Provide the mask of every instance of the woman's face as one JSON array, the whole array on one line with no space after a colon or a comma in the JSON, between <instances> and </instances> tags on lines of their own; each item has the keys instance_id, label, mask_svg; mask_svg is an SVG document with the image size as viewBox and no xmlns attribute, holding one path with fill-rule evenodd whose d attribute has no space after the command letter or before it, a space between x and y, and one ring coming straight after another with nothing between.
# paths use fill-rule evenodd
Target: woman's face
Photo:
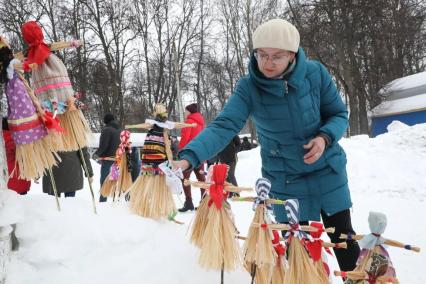
<instances>
[{"instance_id":1,"label":"woman's face","mask_svg":"<svg viewBox=\"0 0 426 284\"><path fill-rule=\"evenodd\" d=\"M186 117L190 114L192 114L187 110L185 108L185 117Z\"/></svg>"},{"instance_id":2,"label":"woman's face","mask_svg":"<svg viewBox=\"0 0 426 284\"><path fill-rule=\"evenodd\" d=\"M265 77L270 78L274 78L280 75L285 71L289 64L289 63L293 61L295 56L295 53L288 51L276 48L260 48L256 50L255 55L258 63L258 67Z\"/></svg>"}]
</instances>

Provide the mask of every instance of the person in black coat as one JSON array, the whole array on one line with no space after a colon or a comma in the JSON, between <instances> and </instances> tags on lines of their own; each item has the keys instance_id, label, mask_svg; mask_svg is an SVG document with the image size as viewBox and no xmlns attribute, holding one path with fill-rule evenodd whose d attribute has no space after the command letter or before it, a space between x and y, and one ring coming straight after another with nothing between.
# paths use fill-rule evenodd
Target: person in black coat
<instances>
[{"instance_id":1,"label":"person in black coat","mask_svg":"<svg viewBox=\"0 0 426 284\"><path fill-rule=\"evenodd\" d=\"M107 113L104 117L105 128L102 130L99 142L99 147L95 154L98 160L101 164L101 174L100 181L101 187L109 173L110 169L114 162L115 156L116 151L120 143L120 128L118 123L115 119L114 115ZM100 196L99 201L104 203L107 199L106 197Z\"/></svg>"},{"instance_id":2,"label":"person in black coat","mask_svg":"<svg viewBox=\"0 0 426 284\"><path fill-rule=\"evenodd\" d=\"M240 147L241 143L239 136L235 136L231 141L218 155L218 159L220 163L227 164L229 167L228 175L226 181L236 186L238 186L238 184L235 175L235 170L237 162L237 153ZM239 194L234 194L237 195Z\"/></svg>"},{"instance_id":3,"label":"person in black coat","mask_svg":"<svg viewBox=\"0 0 426 284\"><path fill-rule=\"evenodd\" d=\"M240 150L241 151L251 150L252 148L252 146L248 139L249 138L245 136L244 138L243 136L243 142L241 143Z\"/></svg>"},{"instance_id":4,"label":"person in black coat","mask_svg":"<svg viewBox=\"0 0 426 284\"><path fill-rule=\"evenodd\" d=\"M52 172L59 198L62 193L67 197L74 197L77 190L83 189L84 182L83 175L83 165L79 151L73 151L69 152L59 152L58 154L61 160L57 166L52 167ZM42 184L43 192L54 196L54 192L49 173L47 172L43 177ZM89 175L89 182L93 183L93 171L91 166L90 157L86 148L82 148L82 151Z\"/></svg>"}]
</instances>

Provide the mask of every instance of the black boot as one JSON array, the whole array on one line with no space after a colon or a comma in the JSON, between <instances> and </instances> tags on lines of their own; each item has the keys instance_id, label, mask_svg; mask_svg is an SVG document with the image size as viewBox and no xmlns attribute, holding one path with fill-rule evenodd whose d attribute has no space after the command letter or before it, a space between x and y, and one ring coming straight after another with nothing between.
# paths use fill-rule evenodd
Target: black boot
<instances>
[{"instance_id":1,"label":"black boot","mask_svg":"<svg viewBox=\"0 0 426 284\"><path fill-rule=\"evenodd\" d=\"M192 201L185 201L184 206L184 207L177 210L182 213L184 213L182 212L193 211L195 209L193 204Z\"/></svg>"}]
</instances>

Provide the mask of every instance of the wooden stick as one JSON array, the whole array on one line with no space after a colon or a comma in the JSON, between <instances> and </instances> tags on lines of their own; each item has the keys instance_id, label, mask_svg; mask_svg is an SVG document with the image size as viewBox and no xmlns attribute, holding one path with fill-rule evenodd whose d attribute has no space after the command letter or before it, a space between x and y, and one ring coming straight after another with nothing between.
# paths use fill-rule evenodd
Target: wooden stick
<instances>
[{"instance_id":1,"label":"wooden stick","mask_svg":"<svg viewBox=\"0 0 426 284\"><path fill-rule=\"evenodd\" d=\"M50 44L50 50L53 51L57 51L63 49L69 48L82 46L84 43L83 41L79 40L75 40L73 41L68 41L54 42ZM77 43L77 46L74 45Z\"/></svg>"},{"instance_id":2,"label":"wooden stick","mask_svg":"<svg viewBox=\"0 0 426 284\"><path fill-rule=\"evenodd\" d=\"M254 202L256 199L256 197L232 197L232 201L252 202ZM286 201L285 200L271 199L266 199L266 203L269 204L284 205Z\"/></svg>"},{"instance_id":3,"label":"wooden stick","mask_svg":"<svg viewBox=\"0 0 426 284\"><path fill-rule=\"evenodd\" d=\"M261 227L266 225L267 228L275 230L287 230L287 231L291 229L290 225L286 224L268 224L252 223L252 225L250 226L257 227ZM317 232L318 230L319 229L314 227L308 226L300 226L301 230L309 232Z\"/></svg>"},{"instance_id":4,"label":"wooden stick","mask_svg":"<svg viewBox=\"0 0 426 284\"><path fill-rule=\"evenodd\" d=\"M338 248L347 249L347 243L345 242L335 243L323 242L322 245L323 247L330 248Z\"/></svg>"},{"instance_id":5,"label":"wooden stick","mask_svg":"<svg viewBox=\"0 0 426 284\"><path fill-rule=\"evenodd\" d=\"M335 243L323 242L322 245L322 247L329 248L339 248L346 249L347 247L347 243L345 242ZM243 236L237 235L236 238L240 240L244 240L244 241L248 238ZM280 241L284 241L285 240L282 236L280 239Z\"/></svg>"},{"instance_id":6,"label":"wooden stick","mask_svg":"<svg viewBox=\"0 0 426 284\"><path fill-rule=\"evenodd\" d=\"M345 277L349 278L353 280L366 280L369 278L367 273L363 271L349 271L345 272L339 271L334 271L334 275L338 277ZM377 283L400 283L398 282L397 278L385 276L379 276L377 279Z\"/></svg>"},{"instance_id":7,"label":"wooden stick","mask_svg":"<svg viewBox=\"0 0 426 284\"><path fill-rule=\"evenodd\" d=\"M78 142L76 138L76 134L73 125L71 125L72 132L75 140L77 143L81 161L86 177L88 181L90 191L92 199L92 203L94 212L94 214L97 214L96 204L95 199L94 192L90 178L87 164L86 163L82 149Z\"/></svg>"},{"instance_id":8,"label":"wooden stick","mask_svg":"<svg viewBox=\"0 0 426 284\"><path fill-rule=\"evenodd\" d=\"M51 182L55 197L56 201L56 203L58 211L61 211L59 200L58 193L55 180L53 175L51 167L49 167L48 170Z\"/></svg>"},{"instance_id":9,"label":"wooden stick","mask_svg":"<svg viewBox=\"0 0 426 284\"><path fill-rule=\"evenodd\" d=\"M265 226L266 225L268 228L276 230L285 230L287 231L291 229L290 225L286 224L266 224L253 223L252 226L257 227ZM311 226L304 225L300 226L301 230L308 232L318 232L318 228L313 227ZM330 228L326 228L324 231L328 233L334 233L335 229L336 228L331 227Z\"/></svg>"},{"instance_id":10,"label":"wooden stick","mask_svg":"<svg viewBox=\"0 0 426 284\"><path fill-rule=\"evenodd\" d=\"M126 125L125 128L128 129L151 129L153 126L153 124L149 123L142 123L140 124L130 125ZM196 123L189 124L185 123L175 122L174 124L174 128L177 129L189 127L196 127Z\"/></svg>"},{"instance_id":11,"label":"wooden stick","mask_svg":"<svg viewBox=\"0 0 426 284\"><path fill-rule=\"evenodd\" d=\"M246 187L238 187L228 183L224 185L224 189L229 192L232 192L239 193L243 191L252 191L252 188ZM185 186L189 185L200 188L209 188L212 184L210 183L194 181L184 180L184 184Z\"/></svg>"},{"instance_id":12,"label":"wooden stick","mask_svg":"<svg viewBox=\"0 0 426 284\"><path fill-rule=\"evenodd\" d=\"M149 129L153 127L153 125L148 123L144 123L140 124L130 125L125 125L125 129Z\"/></svg>"},{"instance_id":13,"label":"wooden stick","mask_svg":"<svg viewBox=\"0 0 426 284\"><path fill-rule=\"evenodd\" d=\"M44 115L45 113L42 107L41 106L39 99L34 95L34 91L33 90L30 86L28 82L17 68L19 68L20 67L15 65L14 68L17 72L17 74L20 79L23 83L27 91L27 92L31 99L37 111L43 120L44 120Z\"/></svg>"},{"instance_id":14,"label":"wooden stick","mask_svg":"<svg viewBox=\"0 0 426 284\"><path fill-rule=\"evenodd\" d=\"M193 128L191 127L195 127L198 125L195 123L188 124L188 123L175 122L175 127L173 128L178 129L190 127Z\"/></svg>"},{"instance_id":15,"label":"wooden stick","mask_svg":"<svg viewBox=\"0 0 426 284\"><path fill-rule=\"evenodd\" d=\"M388 239L385 239L385 244L391 246L396 247L403 248L407 250L415 251L416 252L420 252L420 248L416 246L407 245L397 241ZM350 238L354 240L359 240L363 239L365 235L351 235L351 237ZM340 237L342 239L348 239L348 235L346 234L341 234Z\"/></svg>"}]
</instances>

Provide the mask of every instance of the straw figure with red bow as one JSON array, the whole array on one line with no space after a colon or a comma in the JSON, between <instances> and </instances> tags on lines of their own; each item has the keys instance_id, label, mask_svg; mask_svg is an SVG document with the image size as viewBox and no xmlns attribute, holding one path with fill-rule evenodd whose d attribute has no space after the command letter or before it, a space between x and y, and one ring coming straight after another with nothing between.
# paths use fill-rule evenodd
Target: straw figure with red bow
<instances>
[{"instance_id":1,"label":"straw figure with red bow","mask_svg":"<svg viewBox=\"0 0 426 284\"><path fill-rule=\"evenodd\" d=\"M318 231L311 231L310 234L312 238L312 241L306 243L307 248L319 275L321 282L325 284L330 282L330 269L328 265L326 252L327 253L332 256L331 250L330 249L331 247L336 248L346 249L347 247L346 242L337 243L333 243L325 242L321 239L322 233L326 232L322 223L318 222L310 222L310 226L316 228Z\"/></svg>"},{"instance_id":2,"label":"straw figure with red bow","mask_svg":"<svg viewBox=\"0 0 426 284\"><path fill-rule=\"evenodd\" d=\"M80 46L80 41L76 40L68 42L56 42L48 45L44 41L43 31L37 22L33 21L29 21L23 25L21 29L23 38L28 46L28 53L23 65L24 71L32 71L32 79L34 92L41 102L43 108L53 119L58 117L61 125L65 130L57 137L58 141L55 144L59 151L76 151L87 146L88 141L88 137L91 133L90 128L81 110L83 104L76 98L80 95L74 92L67 70L63 63L52 51L68 48L75 48Z\"/></svg>"},{"instance_id":3,"label":"straw figure with red bow","mask_svg":"<svg viewBox=\"0 0 426 284\"><path fill-rule=\"evenodd\" d=\"M112 197L113 201L118 200L121 196L125 192L130 188L132 184L131 173L131 169L130 156L131 152L130 131L125 130L120 133L120 144L116 152L114 164L111 166L110 173L107 177L101 189L101 195L105 197Z\"/></svg>"},{"instance_id":4,"label":"straw figure with red bow","mask_svg":"<svg viewBox=\"0 0 426 284\"><path fill-rule=\"evenodd\" d=\"M227 201L229 192L239 192L252 189L248 188L236 187L225 182L229 167L225 164L218 164L210 167L207 180L209 182L195 182L185 181L185 183L196 187L205 188L209 188L206 192L207 196L203 200L197 213L192 231L191 241L201 249L199 260L199 264L206 269L222 270L222 282L223 280L223 271L231 271L236 269L241 263L241 252L237 238L238 232L235 226L230 205Z\"/></svg>"},{"instance_id":5,"label":"straw figure with red bow","mask_svg":"<svg viewBox=\"0 0 426 284\"><path fill-rule=\"evenodd\" d=\"M51 170L52 166L58 165L59 157L56 153L58 149L55 142L57 136L62 130L57 119L53 119L50 113L44 111L38 99L24 77L22 71L22 64L20 60L15 58L10 47L4 38L0 36L0 81L6 85L6 96L8 104L8 128L16 145L16 151L15 156L16 162L16 166L12 173L12 176L17 175L22 179L28 180L40 178L48 171L50 173L51 181L56 200L57 209L60 211L60 207L57 190Z\"/></svg>"},{"instance_id":6,"label":"straw figure with red bow","mask_svg":"<svg viewBox=\"0 0 426 284\"><path fill-rule=\"evenodd\" d=\"M61 131L57 120L52 120L50 116L43 110L38 99L34 96L33 91L29 86L22 73L22 63L14 57L12 50L5 39L0 37L0 58L1 82L5 84L6 88L6 95L8 106L8 126L16 146L16 155L17 167L19 170L19 178L29 180L41 177L48 169L57 164L56 157L57 159L56 150L53 146L52 139L53 132L57 131Z\"/></svg>"}]
</instances>

